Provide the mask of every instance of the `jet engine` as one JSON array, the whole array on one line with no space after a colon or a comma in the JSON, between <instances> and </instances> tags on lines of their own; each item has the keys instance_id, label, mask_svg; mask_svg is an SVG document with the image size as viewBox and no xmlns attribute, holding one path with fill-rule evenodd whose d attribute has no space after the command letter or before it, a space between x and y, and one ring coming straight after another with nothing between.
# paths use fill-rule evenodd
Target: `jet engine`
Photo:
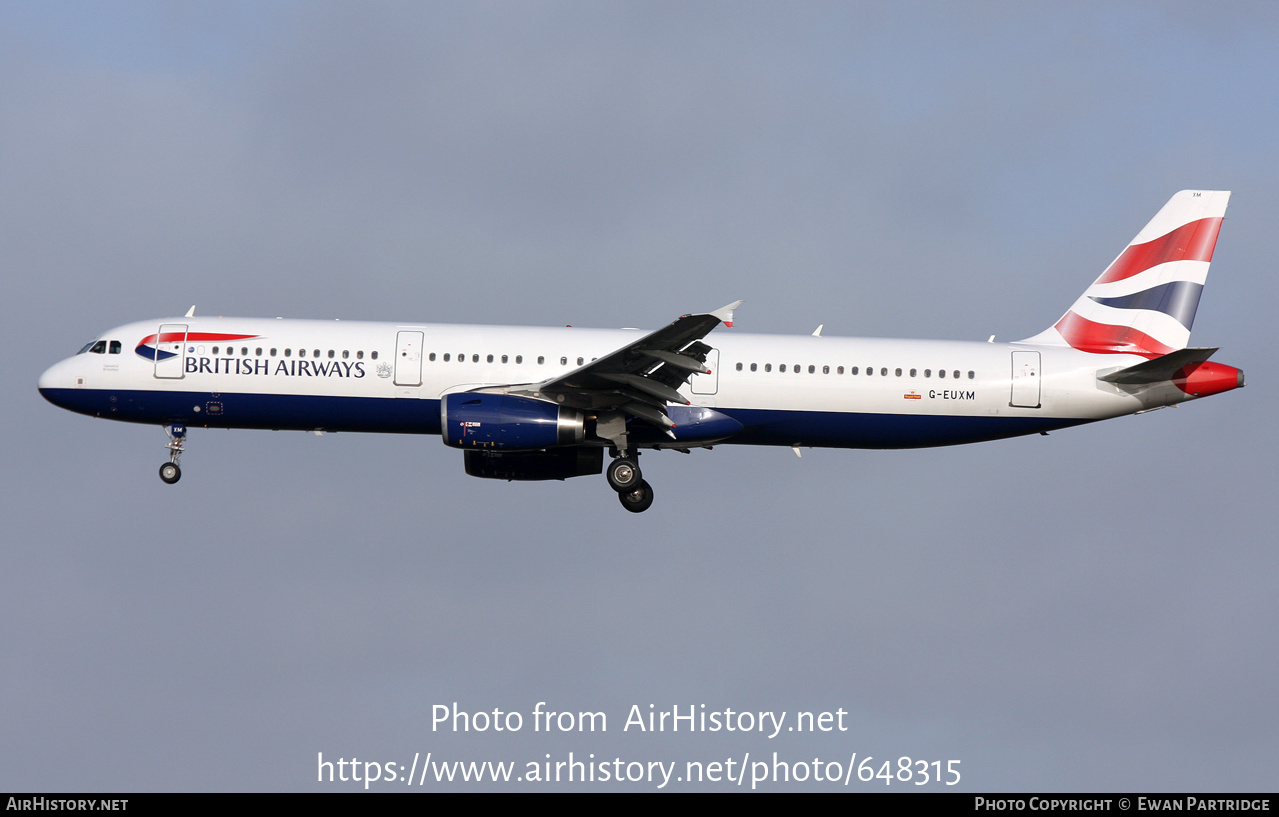
<instances>
[{"instance_id":1,"label":"jet engine","mask_svg":"<svg viewBox=\"0 0 1279 817\"><path fill-rule=\"evenodd\" d=\"M499 451L525 451L580 444L585 436L585 421L582 412L552 402L508 395L470 392L448 394L441 402L441 426L444 443L457 448Z\"/></svg>"}]
</instances>

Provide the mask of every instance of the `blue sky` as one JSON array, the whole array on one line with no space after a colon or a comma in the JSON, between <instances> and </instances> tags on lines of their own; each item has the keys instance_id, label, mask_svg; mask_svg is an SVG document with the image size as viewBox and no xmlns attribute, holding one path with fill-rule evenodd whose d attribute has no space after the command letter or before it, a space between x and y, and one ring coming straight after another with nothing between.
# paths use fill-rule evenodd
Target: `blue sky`
<instances>
[{"instance_id":1,"label":"blue sky","mask_svg":"<svg viewBox=\"0 0 1279 817\"><path fill-rule=\"evenodd\" d=\"M83 4L0 4L0 257L4 258L3 367L0 501L5 537L1 787L13 790L340 790L315 784L315 756L522 760L571 751L639 759L714 759L753 753L962 759L965 790L1267 790L1277 757L1273 491L1273 356L1268 354L1276 196L1274 7L1264 4L967 4L487 3ZM742 297L736 325L753 332L976 339L1028 337L1053 322L1173 192L1187 187L1234 190L1193 339L1248 372L1248 388L1193 405L1036 438L925 452L735 450L646 456L658 505L628 519L598 480L516 486L471 479L438 439L194 430L178 487L158 482L163 433L64 414L38 397L38 373L111 325L185 312L350 319L649 327ZM469 709L595 708L620 725L630 706L849 711L850 732L770 741L746 735L447 735L431 731L431 706L455 701Z\"/></svg>"}]
</instances>

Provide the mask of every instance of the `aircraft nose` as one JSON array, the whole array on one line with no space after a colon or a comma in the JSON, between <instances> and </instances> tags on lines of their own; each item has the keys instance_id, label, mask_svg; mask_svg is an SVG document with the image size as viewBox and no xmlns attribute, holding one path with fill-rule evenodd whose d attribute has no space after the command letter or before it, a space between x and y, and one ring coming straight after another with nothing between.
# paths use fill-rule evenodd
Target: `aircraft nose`
<instances>
[{"instance_id":1,"label":"aircraft nose","mask_svg":"<svg viewBox=\"0 0 1279 817\"><path fill-rule=\"evenodd\" d=\"M47 369L38 379L38 388L42 396L55 405L64 406L65 400L61 399L66 390L74 389L77 385L73 362L72 360L63 360Z\"/></svg>"}]
</instances>

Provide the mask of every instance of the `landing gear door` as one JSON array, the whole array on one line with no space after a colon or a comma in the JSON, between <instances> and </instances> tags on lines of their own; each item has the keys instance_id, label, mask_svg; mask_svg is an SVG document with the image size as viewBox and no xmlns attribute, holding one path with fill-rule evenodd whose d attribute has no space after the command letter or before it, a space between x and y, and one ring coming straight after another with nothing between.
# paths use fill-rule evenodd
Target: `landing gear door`
<instances>
[{"instance_id":1,"label":"landing gear door","mask_svg":"<svg viewBox=\"0 0 1279 817\"><path fill-rule=\"evenodd\" d=\"M162 379L183 379L185 369L184 365L188 325L165 324L160 326L153 346L154 352L154 377Z\"/></svg>"},{"instance_id":2,"label":"landing gear door","mask_svg":"<svg viewBox=\"0 0 1279 817\"><path fill-rule=\"evenodd\" d=\"M422 382L422 350L424 333L420 331L399 331L397 335L397 346L394 383L398 386L420 386Z\"/></svg>"},{"instance_id":3,"label":"landing gear door","mask_svg":"<svg viewBox=\"0 0 1279 817\"><path fill-rule=\"evenodd\" d=\"M708 395L716 395L718 386L719 350L711 349L706 358L705 365L712 372L708 374L692 374L689 380L690 390L693 394Z\"/></svg>"},{"instance_id":4,"label":"landing gear door","mask_svg":"<svg viewBox=\"0 0 1279 817\"><path fill-rule=\"evenodd\" d=\"M1041 404L1040 369L1040 352L1017 351L1012 353L1012 380L1010 406L1016 407L1039 408Z\"/></svg>"}]
</instances>

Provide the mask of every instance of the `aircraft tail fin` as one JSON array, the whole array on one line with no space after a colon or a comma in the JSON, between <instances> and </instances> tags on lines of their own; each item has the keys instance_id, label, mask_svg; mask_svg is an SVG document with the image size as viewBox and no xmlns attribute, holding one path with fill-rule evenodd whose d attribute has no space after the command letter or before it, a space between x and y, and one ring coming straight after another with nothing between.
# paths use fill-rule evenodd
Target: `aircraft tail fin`
<instances>
[{"instance_id":1,"label":"aircraft tail fin","mask_svg":"<svg viewBox=\"0 0 1279 817\"><path fill-rule=\"evenodd\" d=\"M1187 347L1194 318L1230 195L1228 191L1187 190L1176 193L1053 327L1022 342L1046 345L1067 345L1085 352L1138 354L1151 359Z\"/></svg>"}]
</instances>

